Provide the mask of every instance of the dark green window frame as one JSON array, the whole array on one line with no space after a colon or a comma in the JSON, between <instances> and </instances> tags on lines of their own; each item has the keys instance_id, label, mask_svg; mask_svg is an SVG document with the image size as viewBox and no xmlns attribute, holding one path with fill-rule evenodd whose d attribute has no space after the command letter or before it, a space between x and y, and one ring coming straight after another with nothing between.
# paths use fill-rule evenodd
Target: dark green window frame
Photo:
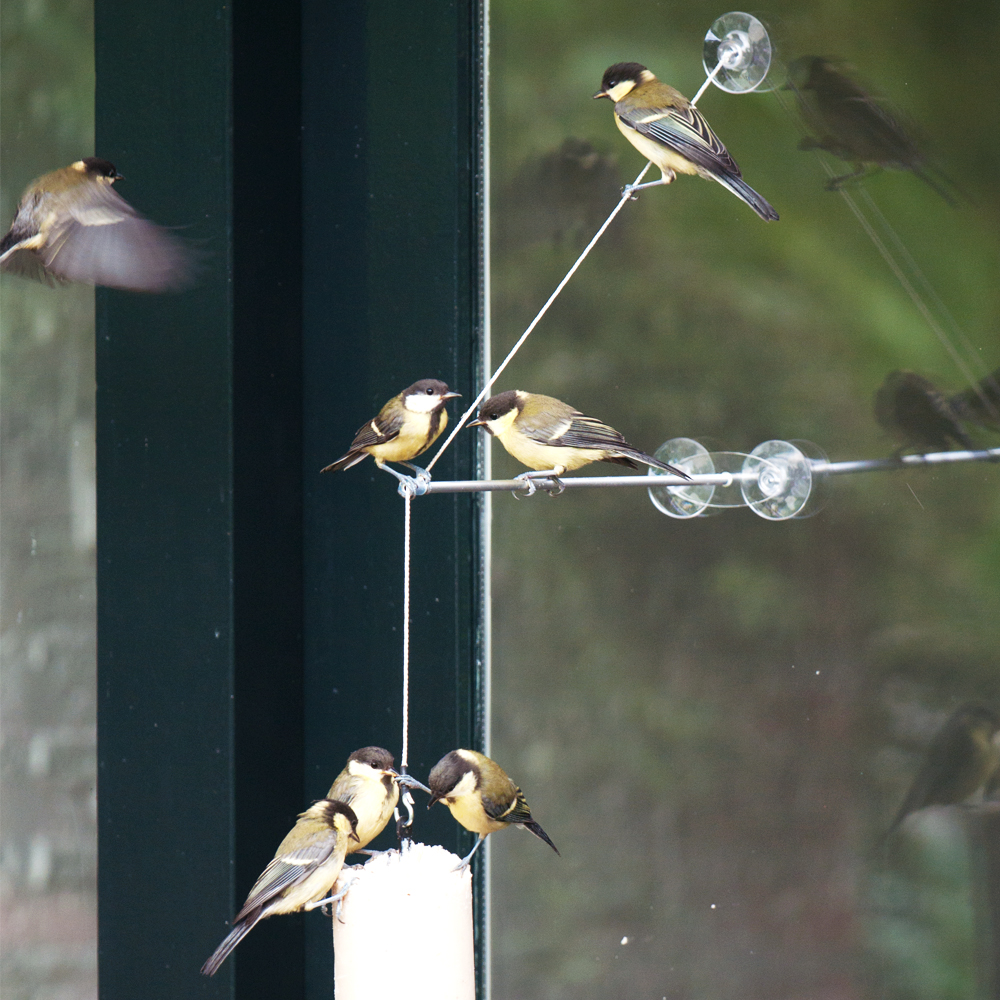
<instances>
[{"instance_id":1,"label":"dark green window frame","mask_svg":"<svg viewBox=\"0 0 1000 1000\"><path fill-rule=\"evenodd\" d=\"M103 998L218 996L286 998L332 996L332 961L328 924L315 916L266 921L211 981L197 973L251 884L304 803L321 796L351 750L373 742L399 750L401 683L402 500L370 463L334 478L317 475L374 407L417 377L442 376L468 400L482 381L482 3L335 5L323 0L198 4L96 0L97 151L135 177L145 213L181 225L204 247L204 272L198 288L178 296L148 297L100 290L97 302L99 898L99 979ZM421 777L447 749L479 744L484 734L482 499L440 496L415 502L411 771ZM443 809L419 815L419 838L463 851L471 841ZM468 478L482 461L474 434L462 434L437 468L445 478ZM479 913L479 970L485 949Z\"/></svg>"}]
</instances>

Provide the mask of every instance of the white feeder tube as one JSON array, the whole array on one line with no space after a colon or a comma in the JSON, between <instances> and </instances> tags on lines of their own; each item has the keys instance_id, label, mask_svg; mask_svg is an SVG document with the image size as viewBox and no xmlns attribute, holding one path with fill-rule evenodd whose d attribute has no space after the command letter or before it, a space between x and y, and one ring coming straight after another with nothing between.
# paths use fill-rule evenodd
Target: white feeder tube
<instances>
[{"instance_id":1,"label":"white feeder tube","mask_svg":"<svg viewBox=\"0 0 1000 1000\"><path fill-rule=\"evenodd\" d=\"M411 843L401 855L396 849L371 858L359 871L344 869L335 891L339 892L351 877L356 878L342 904L342 922L333 917L333 938L335 954L335 1000L475 1000L475 978L471 868L454 871L461 859L442 847Z\"/></svg>"}]
</instances>

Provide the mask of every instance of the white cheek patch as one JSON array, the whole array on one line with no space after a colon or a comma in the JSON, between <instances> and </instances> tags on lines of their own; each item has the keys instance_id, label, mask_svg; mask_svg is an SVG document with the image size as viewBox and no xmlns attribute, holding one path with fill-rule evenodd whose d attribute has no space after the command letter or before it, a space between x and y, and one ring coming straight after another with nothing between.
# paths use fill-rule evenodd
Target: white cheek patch
<instances>
[{"instance_id":1,"label":"white cheek patch","mask_svg":"<svg viewBox=\"0 0 1000 1000\"><path fill-rule=\"evenodd\" d=\"M619 83L606 92L614 103L621 101L635 86L635 82L631 80L627 80Z\"/></svg>"},{"instance_id":2,"label":"white cheek patch","mask_svg":"<svg viewBox=\"0 0 1000 1000\"><path fill-rule=\"evenodd\" d=\"M404 404L406 409L412 412L425 413L431 413L440 405L441 401L440 395L436 394L429 395L421 393L422 394L415 394L405 397Z\"/></svg>"}]
</instances>

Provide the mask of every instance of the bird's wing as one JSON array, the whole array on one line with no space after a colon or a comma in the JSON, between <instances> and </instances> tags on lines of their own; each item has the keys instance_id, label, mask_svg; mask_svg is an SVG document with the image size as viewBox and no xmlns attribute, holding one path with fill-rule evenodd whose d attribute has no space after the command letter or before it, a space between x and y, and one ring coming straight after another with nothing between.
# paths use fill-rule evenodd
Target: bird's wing
<instances>
[{"instance_id":1,"label":"bird's wing","mask_svg":"<svg viewBox=\"0 0 1000 1000\"><path fill-rule=\"evenodd\" d=\"M0 256L0 269L23 277L42 282L51 286L56 285L59 276L51 274L46 270L42 261L36 253L28 249L12 248Z\"/></svg>"},{"instance_id":2,"label":"bird's wing","mask_svg":"<svg viewBox=\"0 0 1000 1000\"><path fill-rule=\"evenodd\" d=\"M523 823L531 820L530 810L520 789L509 780L502 793L492 798L483 793L482 802L484 810L490 818L500 822L513 823Z\"/></svg>"},{"instance_id":3,"label":"bird's wing","mask_svg":"<svg viewBox=\"0 0 1000 1000\"><path fill-rule=\"evenodd\" d=\"M551 440L551 444L564 447L616 450L623 449L632 450L620 433L596 418L574 411L568 424L560 434Z\"/></svg>"},{"instance_id":4,"label":"bird's wing","mask_svg":"<svg viewBox=\"0 0 1000 1000\"><path fill-rule=\"evenodd\" d=\"M277 896L287 887L297 883L310 874L326 860L336 847L337 835L333 830L326 830L315 835L312 841L294 851L275 857L264 870L251 890L241 910L234 919L234 923L239 922L245 915Z\"/></svg>"},{"instance_id":5,"label":"bird's wing","mask_svg":"<svg viewBox=\"0 0 1000 1000\"><path fill-rule=\"evenodd\" d=\"M623 124L678 153L699 166L711 172L723 171L738 177L742 176L739 167L710 127L702 114L694 107L624 108L619 105L615 109Z\"/></svg>"},{"instance_id":6,"label":"bird's wing","mask_svg":"<svg viewBox=\"0 0 1000 1000\"><path fill-rule=\"evenodd\" d=\"M190 284L193 274L194 256L190 247L167 230L144 218L107 185L89 184L76 197L55 211L49 220L46 245L38 251L47 269L55 278L133 290L157 292L179 289Z\"/></svg>"},{"instance_id":7,"label":"bird's wing","mask_svg":"<svg viewBox=\"0 0 1000 1000\"><path fill-rule=\"evenodd\" d=\"M403 424L403 413L394 413L388 416L380 412L376 417L359 428L351 445L350 452L355 452L365 447L387 443L395 439L399 434Z\"/></svg>"}]
</instances>

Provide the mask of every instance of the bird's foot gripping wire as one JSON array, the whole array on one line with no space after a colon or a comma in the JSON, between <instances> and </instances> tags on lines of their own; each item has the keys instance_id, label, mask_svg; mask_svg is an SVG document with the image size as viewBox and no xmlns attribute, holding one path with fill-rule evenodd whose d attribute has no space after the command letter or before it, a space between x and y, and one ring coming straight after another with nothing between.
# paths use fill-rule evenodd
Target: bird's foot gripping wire
<instances>
[{"instance_id":1,"label":"bird's foot gripping wire","mask_svg":"<svg viewBox=\"0 0 1000 1000\"><path fill-rule=\"evenodd\" d=\"M322 912L326 915L330 914L330 905L336 903L335 915L338 921L344 923L342 916L343 901L353 884L358 880L357 875L348 880L342 889L337 893L315 903L312 908L319 906L323 907Z\"/></svg>"},{"instance_id":2,"label":"bird's foot gripping wire","mask_svg":"<svg viewBox=\"0 0 1000 1000\"><path fill-rule=\"evenodd\" d=\"M559 480L562 469L552 469L522 473L515 477L516 481L523 483L524 492L515 491L514 496L518 498L533 496L538 488L535 484L536 479L551 480L555 485L547 491L550 496L557 496L565 490L565 485Z\"/></svg>"},{"instance_id":3,"label":"bird's foot gripping wire","mask_svg":"<svg viewBox=\"0 0 1000 1000\"><path fill-rule=\"evenodd\" d=\"M638 195L636 192L656 186L660 186L669 184L675 179L676 174L672 172L663 172L660 179L636 184L629 184L622 188L622 195L627 194L633 201L638 200Z\"/></svg>"},{"instance_id":4,"label":"bird's foot gripping wire","mask_svg":"<svg viewBox=\"0 0 1000 1000\"><path fill-rule=\"evenodd\" d=\"M400 464L412 469L417 475L411 477L399 472L384 462L379 466L382 470L389 473L399 481L398 493L403 496L417 496L425 494L432 477L426 470L406 462Z\"/></svg>"}]
</instances>

